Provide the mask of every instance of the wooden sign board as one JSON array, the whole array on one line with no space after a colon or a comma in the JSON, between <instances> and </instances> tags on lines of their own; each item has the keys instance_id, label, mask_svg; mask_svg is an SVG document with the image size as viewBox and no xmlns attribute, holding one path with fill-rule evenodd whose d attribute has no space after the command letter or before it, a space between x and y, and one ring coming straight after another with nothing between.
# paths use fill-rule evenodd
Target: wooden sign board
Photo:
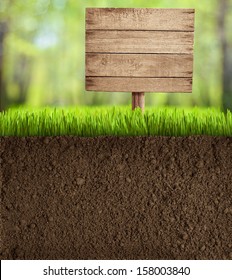
<instances>
[{"instance_id":1,"label":"wooden sign board","mask_svg":"<svg viewBox=\"0 0 232 280\"><path fill-rule=\"evenodd\" d=\"M194 30L194 9L162 9L140 8L86 8L86 90L92 91L125 92L192 92L193 56Z\"/></svg>"}]
</instances>

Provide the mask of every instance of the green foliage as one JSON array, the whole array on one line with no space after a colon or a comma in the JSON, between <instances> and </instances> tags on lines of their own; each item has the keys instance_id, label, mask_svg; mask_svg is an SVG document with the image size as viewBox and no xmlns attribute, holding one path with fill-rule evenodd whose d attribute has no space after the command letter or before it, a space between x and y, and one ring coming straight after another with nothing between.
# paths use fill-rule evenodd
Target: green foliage
<instances>
[{"instance_id":1,"label":"green foliage","mask_svg":"<svg viewBox=\"0 0 232 280\"><path fill-rule=\"evenodd\" d=\"M91 137L107 135L114 136L179 136L200 135L223 136L232 136L232 113L229 111L225 114L215 109L201 109L197 108L189 109L180 109L168 107L154 109L148 108L143 115L139 109L133 111L128 107L80 107L75 108L71 107L66 109L58 108L30 109L25 108L17 109L12 109L0 114L0 136L45 136L68 135L74 135L84 137Z\"/></svg>"}]
</instances>

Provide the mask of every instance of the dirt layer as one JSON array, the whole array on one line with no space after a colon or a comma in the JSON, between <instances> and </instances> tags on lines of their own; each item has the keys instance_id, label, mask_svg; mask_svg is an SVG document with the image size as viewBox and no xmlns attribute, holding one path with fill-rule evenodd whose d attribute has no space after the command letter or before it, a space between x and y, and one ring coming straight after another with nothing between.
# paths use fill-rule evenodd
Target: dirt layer
<instances>
[{"instance_id":1,"label":"dirt layer","mask_svg":"<svg viewBox=\"0 0 232 280\"><path fill-rule=\"evenodd\" d=\"M194 137L181 138L169 137L127 137L123 138L111 137L88 138L68 137L30 137L26 138L2 137L0 141L1 171L0 175L1 191L1 238L0 255L1 259L232 259L232 138Z\"/></svg>"}]
</instances>

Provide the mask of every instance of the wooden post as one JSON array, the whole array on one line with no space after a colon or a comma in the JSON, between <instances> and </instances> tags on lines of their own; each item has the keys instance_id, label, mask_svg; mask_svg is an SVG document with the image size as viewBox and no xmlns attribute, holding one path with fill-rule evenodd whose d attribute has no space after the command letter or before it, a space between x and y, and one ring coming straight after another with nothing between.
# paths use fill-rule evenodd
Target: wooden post
<instances>
[{"instance_id":1,"label":"wooden post","mask_svg":"<svg viewBox=\"0 0 232 280\"><path fill-rule=\"evenodd\" d=\"M145 100L145 96L144 92L132 92L132 110L135 110L135 108L140 107L143 113L144 111Z\"/></svg>"}]
</instances>

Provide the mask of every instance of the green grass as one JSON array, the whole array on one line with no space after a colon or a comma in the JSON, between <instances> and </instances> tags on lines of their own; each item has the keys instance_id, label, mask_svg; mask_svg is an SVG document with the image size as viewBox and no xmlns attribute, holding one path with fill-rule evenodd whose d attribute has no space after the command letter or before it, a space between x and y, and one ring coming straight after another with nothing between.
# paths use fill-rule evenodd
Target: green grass
<instances>
[{"instance_id":1,"label":"green grass","mask_svg":"<svg viewBox=\"0 0 232 280\"><path fill-rule=\"evenodd\" d=\"M140 110L132 112L130 107L78 107L76 108L54 108L32 109L22 108L12 109L0 114L0 136L43 136L72 135L89 137L106 135L117 136L177 136L202 135L221 136L232 136L232 113L229 111L225 114L216 109L202 109L198 108L190 109L168 108L148 108L143 115Z\"/></svg>"}]
</instances>

